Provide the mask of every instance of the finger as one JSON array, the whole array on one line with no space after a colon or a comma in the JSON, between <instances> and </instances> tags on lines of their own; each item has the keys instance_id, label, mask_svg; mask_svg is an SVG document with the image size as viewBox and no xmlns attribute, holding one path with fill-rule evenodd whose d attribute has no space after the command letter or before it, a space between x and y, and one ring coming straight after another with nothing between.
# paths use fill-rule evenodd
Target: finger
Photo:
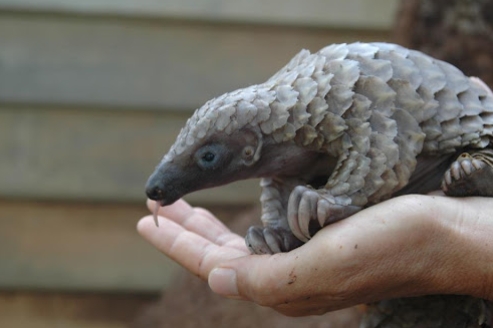
<instances>
[{"instance_id":1,"label":"finger","mask_svg":"<svg viewBox=\"0 0 493 328\"><path fill-rule=\"evenodd\" d=\"M169 225L173 222L175 230L168 232L172 235L175 231L177 226L182 228L179 232L186 231L193 233L219 246L225 246L237 249L243 251L246 249L244 238L228 230L223 228L223 225L216 225L212 222L206 220L202 220L200 213L191 212L191 216L187 220L188 224L181 225L174 220L162 216L158 217L160 223L159 227L154 226L150 227L146 226L146 229L166 229L165 227L161 227L161 223ZM140 221L137 227L140 233Z\"/></svg>"},{"instance_id":2,"label":"finger","mask_svg":"<svg viewBox=\"0 0 493 328\"><path fill-rule=\"evenodd\" d=\"M160 223L160 228L155 227L153 221L152 216L146 216L138 222L137 229L140 234L155 247L169 257L196 275L200 276L202 279L206 279L212 269L220 263L228 260L247 255L248 251L244 245L242 250L232 247L227 247L216 245L209 240L186 229L173 221L161 218Z\"/></svg>"},{"instance_id":3,"label":"finger","mask_svg":"<svg viewBox=\"0 0 493 328\"><path fill-rule=\"evenodd\" d=\"M226 230L228 231L230 230L225 224L209 211L203 208L199 207L195 207L193 208L195 212L203 217L203 218L215 223L216 225L221 226L223 227L226 232Z\"/></svg>"},{"instance_id":4,"label":"finger","mask_svg":"<svg viewBox=\"0 0 493 328\"><path fill-rule=\"evenodd\" d=\"M203 209L190 207L190 205L183 200L179 200L170 206L162 207L159 211L159 215L167 218L182 226L187 230L202 236L212 242L224 243L229 241L229 238L235 238L232 236L227 237L223 234L230 234L230 230L220 221L209 212ZM153 209L155 202L148 200L148 207Z\"/></svg>"},{"instance_id":5,"label":"finger","mask_svg":"<svg viewBox=\"0 0 493 328\"><path fill-rule=\"evenodd\" d=\"M186 216L188 213L193 211L193 207L188 204L187 202L182 199L179 199L179 200L172 204L168 206L160 207L159 212L159 214L163 216L176 217ZM152 212L154 209L156 202L152 200L148 199L147 200L147 205L148 209Z\"/></svg>"},{"instance_id":6,"label":"finger","mask_svg":"<svg viewBox=\"0 0 493 328\"><path fill-rule=\"evenodd\" d=\"M158 214L162 216L166 217L182 225L194 214L201 216L204 221L207 220L214 224L214 225L221 226L226 230L230 230L226 226L211 213L203 208L195 207L190 206L187 202L182 199L180 199L173 204L168 206L160 207ZM148 208L152 211L154 209L156 202L148 199L147 204Z\"/></svg>"}]
</instances>

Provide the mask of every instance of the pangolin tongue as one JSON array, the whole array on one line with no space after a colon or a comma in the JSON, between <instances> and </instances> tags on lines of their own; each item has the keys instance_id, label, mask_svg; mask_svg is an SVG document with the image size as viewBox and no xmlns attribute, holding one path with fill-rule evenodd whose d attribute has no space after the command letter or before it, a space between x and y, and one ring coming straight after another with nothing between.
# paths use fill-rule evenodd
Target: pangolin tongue
<instances>
[{"instance_id":1,"label":"pangolin tongue","mask_svg":"<svg viewBox=\"0 0 493 328\"><path fill-rule=\"evenodd\" d=\"M153 216L156 227L159 227L158 217L158 213L159 209L161 206L158 201L157 203L156 201L155 206L155 207L153 211Z\"/></svg>"}]
</instances>

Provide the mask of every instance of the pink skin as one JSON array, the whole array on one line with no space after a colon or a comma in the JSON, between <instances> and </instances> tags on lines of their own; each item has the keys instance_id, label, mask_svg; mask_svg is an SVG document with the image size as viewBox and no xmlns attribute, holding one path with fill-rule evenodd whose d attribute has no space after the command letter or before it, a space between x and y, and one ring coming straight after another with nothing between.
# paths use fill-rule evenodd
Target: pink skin
<instances>
[{"instance_id":1,"label":"pink skin","mask_svg":"<svg viewBox=\"0 0 493 328\"><path fill-rule=\"evenodd\" d=\"M437 195L409 195L392 199L359 212L348 218L325 227L303 246L290 252L272 255L250 255L244 243L244 238L229 231L227 227L206 210L192 207L182 200L163 208L159 208L159 229L155 226L152 215L144 217L137 225L139 233L156 248L202 279L207 280L213 291L230 298L252 301L291 316L302 316L323 313L350 306L384 299L429 294L464 294L493 300L493 243L491 239L493 232L493 199L480 197L454 198ZM151 211L155 209L155 202L147 201Z\"/></svg>"}]
</instances>

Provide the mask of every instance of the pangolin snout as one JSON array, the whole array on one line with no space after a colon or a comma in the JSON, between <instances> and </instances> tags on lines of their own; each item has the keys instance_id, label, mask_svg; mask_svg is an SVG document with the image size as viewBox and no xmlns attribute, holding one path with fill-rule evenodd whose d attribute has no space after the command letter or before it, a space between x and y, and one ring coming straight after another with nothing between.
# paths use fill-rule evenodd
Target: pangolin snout
<instances>
[{"instance_id":1,"label":"pangolin snout","mask_svg":"<svg viewBox=\"0 0 493 328\"><path fill-rule=\"evenodd\" d=\"M158 167L148 180L145 189L146 194L148 198L157 202L162 206L170 205L185 194L182 189L183 181L182 176L172 167L167 166L165 167Z\"/></svg>"},{"instance_id":2,"label":"pangolin snout","mask_svg":"<svg viewBox=\"0 0 493 328\"><path fill-rule=\"evenodd\" d=\"M163 187L161 179L158 178L154 175L149 178L149 179L146 185L145 191L148 198L152 200L160 202L161 201L165 198L165 194L164 187Z\"/></svg>"}]
</instances>

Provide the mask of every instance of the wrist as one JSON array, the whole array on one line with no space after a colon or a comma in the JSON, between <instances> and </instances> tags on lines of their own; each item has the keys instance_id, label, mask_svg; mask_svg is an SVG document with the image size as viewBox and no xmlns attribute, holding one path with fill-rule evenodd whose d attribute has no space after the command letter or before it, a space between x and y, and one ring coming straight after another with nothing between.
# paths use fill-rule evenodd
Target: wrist
<instances>
[{"instance_id":1,"label":"wrist","mask_svg":"<svg viewBox=\"0 0 493 328\"><path fill-rule=\"evenodd\" d=\"M443 288L442 293L447 294L462 294L492 300L493 296L493 223L491 215L493 208L493 199L476 197L466 198L452 198L444 197L440 200L441 206L437 206L436 218L444 237L443 251L437 260L438 269L435 277L437 285Z\"/></svg>"}]
</instances>

